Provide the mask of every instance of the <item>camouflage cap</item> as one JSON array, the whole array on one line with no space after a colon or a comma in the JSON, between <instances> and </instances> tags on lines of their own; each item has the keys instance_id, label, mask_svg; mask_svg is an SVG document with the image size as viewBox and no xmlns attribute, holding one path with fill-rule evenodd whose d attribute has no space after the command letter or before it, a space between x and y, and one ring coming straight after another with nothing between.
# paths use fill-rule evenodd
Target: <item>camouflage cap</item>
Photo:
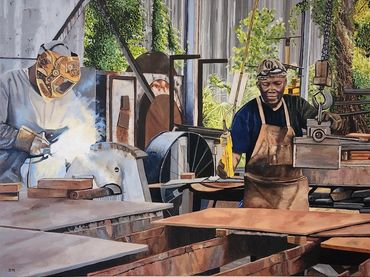
<instances>
[{"instance_id":1,"label":"camouflage cap","mask_svg":"<svg viewBox=\"0 0 370 277\"><path fill-rule=\"evenodd\" d=\"M278 60L274 59L266 59L258 66L257 73L257 79L265 79L270 76L286 76L287 71L283 64Z\"/></svg>"}]
</instances>

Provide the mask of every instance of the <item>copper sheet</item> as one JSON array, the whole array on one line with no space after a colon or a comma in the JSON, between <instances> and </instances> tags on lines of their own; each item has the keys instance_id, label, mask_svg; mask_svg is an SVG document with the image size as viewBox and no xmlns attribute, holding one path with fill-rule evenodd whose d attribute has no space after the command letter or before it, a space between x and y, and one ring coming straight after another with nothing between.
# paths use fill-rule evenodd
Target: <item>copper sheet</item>
<instances>
[{"instance_id":1,"label":"copper sheet","mask_svg":"<svg viewBox=\"0 0 370 277\"><path fill-rule=\"evenodd\" d=\"M117 242L106 240L73 235L25 230L6 228L0 228L0 276L40 276L51 275L97 263L145 251L147 250L147 246L143 244L137 244Z\"/></svg>"},{"instance_id":2,"label":"copper sheet","mask_svg":"<svg viewBox=\"0 0 370 277\"><path fill-rule=\"evenodd\" d=\"M219 191L225 189L231 189L242 188L244 187L244 183L220 183L214 182L212 183L199 183L191 184L192 189L202 192L210 192Z\"/></svg>"},{"instance_id":3,"label":"copper sheet","mask_svg":"<svg viewBox=\"0 0 370 277\"><path fill-rule=\"evenodd\" d=\"M370 215L358 214L344 214L324 212L313 212L295 211L271 209L243 208L213 208L200 211L155 221L156 224L202 228L219 228L277 233L301 235L307 235L318 232L357 224L370 222Z\"/></svg>"},{"instance_id":4,"label":"copper sheet","mask_svg":"<svg viewBox=\"0 0 370 277\"><path fill-rule=\"evenodd\" d=\"M154 101L151 104L147 112L145 123L145 145L147 145L154 136L164 131L168 131L169 123L169 95L163 94L155 97ZM175 101L174 106L174 123L178 124L182 124L181 112L179 108L177 103Z\"/></svg>"},{"instance_id":5,"label":"copper sheet","mask_svg":"<svg viewBox=\"0 0 370 277\"><path fill-rule=\"evenodd\" d=\"M370 224L359 224L361 225L356 225L348 227L340 228L338 229L321 232L314 234L314 236L319 237L355 237L359 236L364 237L370 237Z\"/></svg>"},{"instance_id":6,"label":"copper sheet","mask_svg":"<svg viewBox=\"0 0 370 277\"><path fill-rule=\"evenodd\" d=\"M358 238L352 237L344 238L339 237L335 238L332 238L321 243L321 247L324 248L328 248L332 249L348 251L364 253L370 253L370 238Z\"/></svg>"}]
</instances>

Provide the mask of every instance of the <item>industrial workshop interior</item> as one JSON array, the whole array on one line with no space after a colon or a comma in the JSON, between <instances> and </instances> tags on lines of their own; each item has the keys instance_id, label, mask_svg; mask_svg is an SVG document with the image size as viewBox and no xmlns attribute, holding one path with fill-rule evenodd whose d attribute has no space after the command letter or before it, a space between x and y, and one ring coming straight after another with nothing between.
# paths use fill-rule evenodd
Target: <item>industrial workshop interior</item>
<instances>
[{"instance_id":1,"label":"industrial workshop interior","mask_svg":"<svg viewBox=\"0 0 370 277\"><path fill-rule=\"evenodd\" d=\"M370 276L370 0L24 0L1 0L0 25L0 276L188 276L192 275L267 276Z\"/></svg>"}]
</instances>

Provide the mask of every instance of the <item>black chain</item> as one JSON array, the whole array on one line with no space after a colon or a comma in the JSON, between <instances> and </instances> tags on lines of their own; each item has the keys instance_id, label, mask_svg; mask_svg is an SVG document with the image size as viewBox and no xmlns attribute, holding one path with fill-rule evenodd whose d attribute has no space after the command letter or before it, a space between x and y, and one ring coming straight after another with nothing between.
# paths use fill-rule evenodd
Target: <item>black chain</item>
<instances>
[{"instance_id":1,"label":"black chain","mask_svg":"<svg viewBox=\"0 0 370 277\"><path fill-rule=\"evenodd\" d=\"M326 14L324 26L323 31L323 40L324 38L322 52L321 56L321 60L327 60L329 59L330 43L329 45L330 36L330 32L333 14L332 10L333 8L333 0L327 0L326 5Z\"/></svg>"},{"instance_id":2,"label":"black chain","mask_svg":"<svg viewBox=\"0 0 370 277\"><path fill-rule=\"evenodd\" d=\"M323 30L323 45L322 49L321 60L326 61L328 61L329 57L330 47L330 33L333 14L332 10L333 8L333 0L327 0L326 4L325 17L326 15ZM320 84L318 92L314 95L315 100L317 96L317 95L322 94L325 99L324 92L324 86ZM320 115L321 113L319 108L319 125L321 121ZM323 105L323 103L319 103L319 105Z\"/></svg>"}]
</instances>

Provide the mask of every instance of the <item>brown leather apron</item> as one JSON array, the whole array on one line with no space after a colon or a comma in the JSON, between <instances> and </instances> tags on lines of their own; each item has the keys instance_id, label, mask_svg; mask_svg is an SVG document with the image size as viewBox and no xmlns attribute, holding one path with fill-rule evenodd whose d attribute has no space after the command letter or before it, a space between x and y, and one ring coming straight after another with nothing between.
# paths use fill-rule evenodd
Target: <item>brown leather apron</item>
<instances>
[{"instance_id":1,"label":"brown leather apron","mask_svg":"<svg viewBox=\"0 0 370 277\"><path fill-rule=\"evenodd\" d=\"M260 116L262 123L261 129L251 157L246 166L244 202L244 207L255 208L270 208L296 210L308 210L308 182L307 178L303 176L301 169L292 167L293 149L292 141L295 134L293 129L290 125L290 119L287 107L283 98L282 100L287 126L282 127L266 124L265 118L260 98L258 96L257 101Z\"/></svg>"}]
</instances>

